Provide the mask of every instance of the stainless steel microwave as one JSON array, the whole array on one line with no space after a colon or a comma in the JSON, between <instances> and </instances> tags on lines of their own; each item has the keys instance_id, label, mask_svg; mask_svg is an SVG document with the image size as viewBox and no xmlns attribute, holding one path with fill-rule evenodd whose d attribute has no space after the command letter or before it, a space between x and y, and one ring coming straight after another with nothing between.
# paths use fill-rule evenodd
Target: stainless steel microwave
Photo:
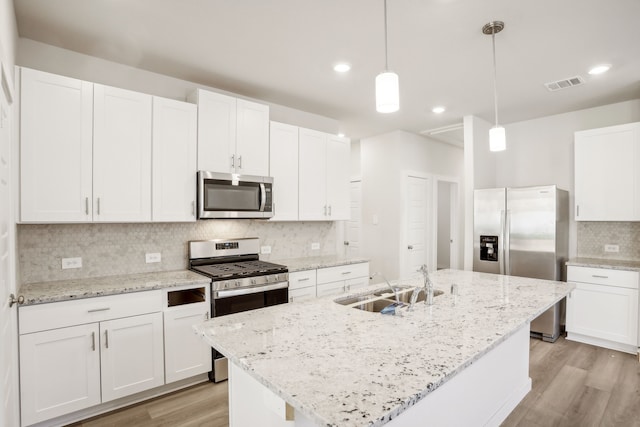
<instances>
[{"instance_id":1,"label":"stainless steel microwave","mask_svg":"<svg viewBox=\"0 0 640 427\"><path fill-rule=\"evenodd\" d=\"M269 177L249 176L245 175L198 171L198 219L227 218L269 218L273 216L273 205L272 200L273 178Z\"/></svg>"}]
</instances>

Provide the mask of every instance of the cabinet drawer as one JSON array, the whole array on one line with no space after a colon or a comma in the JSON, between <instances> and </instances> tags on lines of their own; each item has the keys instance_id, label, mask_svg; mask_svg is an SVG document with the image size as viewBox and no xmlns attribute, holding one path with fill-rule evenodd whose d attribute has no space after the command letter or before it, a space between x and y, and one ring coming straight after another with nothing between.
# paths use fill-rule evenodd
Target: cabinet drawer
<instances>
[{"instance_id":1,"label":"cabinet drawer","mask_svg":"<svg viewBox=\"0 0 640 427\"><path fill-rule=\"evenodd\" d=\"M352 264L333 267L317 269L317 283L326 283L346 280L359 277L366 277L369 273L369 266L368 261L364 263Z\"/></svg>"},{"instance_id":2,"label":"cabinet drawer","mask_svg":"<svg viewBox=\"0 0 640 427\"><path fill-rule=\"evenodd\" d=\"M289 291L293 290L312 286L316 287L316 271L314 268L313 270L297 271L298 272L289 273Z\"/></svg>"},{"instance_id":3,"label":"cabinet drawer","mask_svg":"<svg viewBox=\"0 0 640 427\"><path fill-rule=\"evenodd\" d=\"M162 311L162 290L139 292L69 301L27 306L19 308L19 333L23 334L75 325L90 323L154 312Z\"/></svg>"},{"instance_id":4,"label":"cabinet drawer","mask_svg":"<svg viewBox=\"0 0 640 427\"><path fill-rule=\"evenodd\" d=\"M568 266L567 271L567 281L588 283L634 289L638 289L638 281L639 273L634 271L584 267Z\"/></svg>"}]
</instances>

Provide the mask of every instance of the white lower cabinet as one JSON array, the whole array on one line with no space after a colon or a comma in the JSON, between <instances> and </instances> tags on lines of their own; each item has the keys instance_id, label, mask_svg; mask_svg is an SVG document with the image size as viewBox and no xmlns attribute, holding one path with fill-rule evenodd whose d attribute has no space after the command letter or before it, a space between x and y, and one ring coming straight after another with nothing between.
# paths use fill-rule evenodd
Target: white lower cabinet
<instances>
[{"instance_id":1,"label":"white lower cabinet","mask_svg":"<svg viewBox=\"0 0 640 427\"><path fill-rule=\"evenodd\" d=\"M567 339L573 340L636 354L638 343L638 272L584 267L569 266L567 281L576 283L576 289L567 297L567 317L566 321Z\"/></svg>"},{"instance_id":2,"label":"white lower cabinet","mask_svg":"<svg viewBox=\"0 0 640 427\"><path fill-rule=\"evenodd\" d=\"M363 263L351 264L332 267L317 269L317 295L318 297L343 293L362 287L367 286L369 282L369 262Z\"/></svg>"},{"instance_id":3,"label":"white lower cabinet","mask_svg":"<svg viewBox=\"0 0 640 427\"><path fill-rule=\"evenodd\" d=\"M102 403L159 386L164 385L164 366L163 325L162 312L100 322Z\"/></svg>"},{"instance_id":4,"label":"white lower cabinet","mask_svg":"<svg viewBox=\"0 0 640 427\"><path fill-rule=\"evenodd\" d=\"M101 402L99 330L98 324L93 323L28 334L20 336L20 396L23 425L29 425L99 404Z\"/></svg>"},{"instance_id":5,"label":"white lower cabinet","mask_svg":"<svg viewBox=\"0 0 640 427\"><path fill-rule=\"evenodd\" d=\"M212 349L193 331L193 325L207 320L210 316L209 286L201 287L167 291L167 303L164 310L165 358L165 378L166 384L212 371Z\"/></svg>"},{"instance_id":6,"label":"white lower cabinet","mask_svg":"<svg viewBox=\"0 0 640 427\"><path fill-rule=\"evenodd\" d=\"M163 324L160 291L150 291L122 295L118 295L21 307L19 311L20 339L20 372L22 425L26 426L60 416L164 384Z\"/></svg>"},{"instance_id":7,"label":"white lower cabinet","mask_svg":"<svg viewBox=\"0 0 640 427\"><path fill-rule=\"evenodd\" d=\"M299 271L289 273L289 302L299 301L316 297L316 269Z\"/></svg>"}]
</instances>

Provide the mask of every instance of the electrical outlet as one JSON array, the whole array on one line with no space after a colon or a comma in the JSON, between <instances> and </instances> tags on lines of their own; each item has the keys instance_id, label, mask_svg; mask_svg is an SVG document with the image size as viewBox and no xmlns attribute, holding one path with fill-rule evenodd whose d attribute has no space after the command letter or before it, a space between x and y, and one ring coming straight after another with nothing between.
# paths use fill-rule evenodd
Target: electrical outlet
<instances>
[{"instance_id":1,"label":"electrical outlet","mask_svg":"<svg viewBox=\"0 0 640 427\"><path fill-rule=\"evenodd\" d=\"M604 247L604 251L607 252L615 252L615 253L619 252L619 245L611 244L605 244Z\"/></svg>"},{"instance_id":2,"label":"electrical outlet","mask_svg":"<svg viewBox=\"0 0 640 427\"><path fill-rule=\"evenodd\" d=\"M145 255L146 263L157 263L161 262L161 253L146 253Z\"/></svg>"},{"instance_id":3,"label":"electrical outlet","mask_svg":"<svg viewBox=\"0 0 640 427\"><path fill-rule=\"evenodd\" d=\"M260 251L261 249L261 254L270 254L271 252L271 246L265 245L267 246L261 246Z\"/></svg>"},{"instance_id":4,"label":"electrical outlet","mask_svg":"<svg viewBox=\"0 0 640 427\"><path fill-rule=\"evenodd\" d=\"M320 248L320 243L316 242L313 242L311 245L311 249L314 250L319 250Z\"/></svg>"},{"instance_id":5,"label":"electrical outlet","mask_svg":"<svg viewBox=\"0 0 640 427\"><path fill-rule=\"evenodd\" d=\"M76 257L74 258L63 258L61 263L62 265L62 269L73 269L82 268L82 258L80 257Z\"/></svg>"}]
</instances>

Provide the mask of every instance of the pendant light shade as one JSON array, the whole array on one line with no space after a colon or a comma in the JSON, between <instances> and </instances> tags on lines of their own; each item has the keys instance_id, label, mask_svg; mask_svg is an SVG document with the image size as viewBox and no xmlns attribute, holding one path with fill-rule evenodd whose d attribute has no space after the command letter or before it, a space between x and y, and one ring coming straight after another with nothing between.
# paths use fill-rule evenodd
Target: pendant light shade
<instances>
[{"instance_id":1,"label":"pendant light shade","mask_svg":"<svg viewBox=\"0 0 640 427\"><path fill-rule=\"evenodd\" d=\"M490 129L489 136L489 143L490 151L502 151L506 149L506 139L505 128L501 126L495 126Z\"/></svg>"},{"instance_id":2,"label":"pendant light shade","mask_svg":"<svg viewBox=\"0 0 640 427\"><path fill-rule=\"evenodd\" d=\"M387 0L384 0L384 22L385 44L385 71L377 75L375 83L376 89L376 111L382 113L391 113L399 110L399 78L397 74L388 70L387 35Z\"/></svg>"},{"instance_id":3,"label":"pendant light shade","mask_svg":"<svg viewBox=\"0 0 640 427\"><path fill-rule=\"evenodd\" d=\"M498 125L498 119L497 75L496 67L495 34L498 33L504 29L504 22L500 21L493 21L484 25L482 29L483 34L492 36L493 64L494 92L495 126L489 131L489 145L490 151L502 151L506 149L506 135L504 127Z\"/></svg>"},{"instance_id":4,"label":"pendant light shade","mask_svg":"<svg viewBox=\"0 0 640 427\"><path fill-rule=\"evenodd\" d=\"M386 71L377 75L375 83L376 83L376 110L381 113L391 113L399 110L399 79L396 73L390 71Z\"/></svg>"}]
</instances>

